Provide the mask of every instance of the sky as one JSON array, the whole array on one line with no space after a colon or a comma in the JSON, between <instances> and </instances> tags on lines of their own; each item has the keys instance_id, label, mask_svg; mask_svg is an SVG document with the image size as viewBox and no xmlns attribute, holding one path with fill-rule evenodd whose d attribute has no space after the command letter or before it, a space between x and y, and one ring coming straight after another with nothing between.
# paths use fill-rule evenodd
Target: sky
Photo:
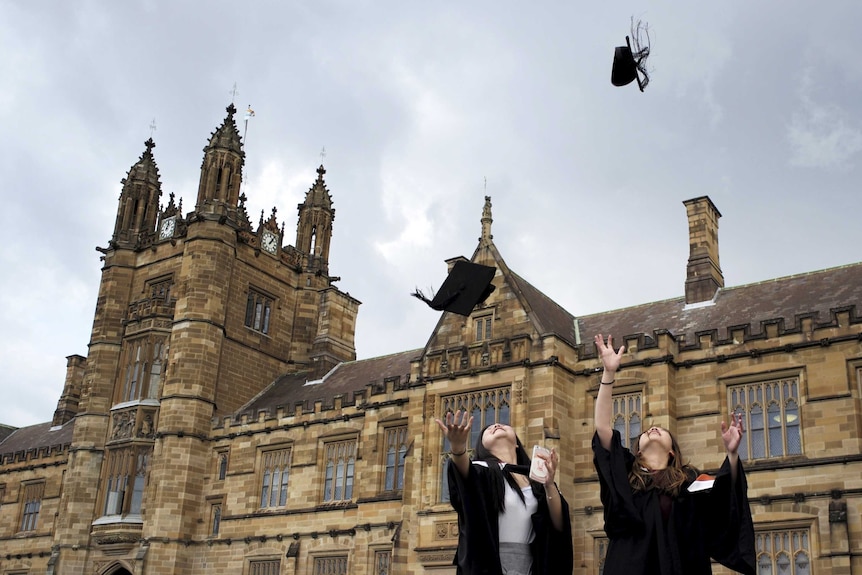
<instances>
[{"instance_id":1,"label":"sky","mask_svg":"<svg viewBox=\"0 0 862 575\"><path fill-rule=\"evenodd\" d=\"M478 243L484 196L492 196L494 242L509 267L577 316L683 296L689 246L684 200L708 195L722 214L719 224L720 264L728 287L862 261L858 216L862 152L862 61L854 57L862 3L838 0L819 7L802 0L751 2L535 2L266 1L254 2L0 0L0 295L0 423L19 427L50 421L63 387L67 355L86 355L101 272L97 246L107 246L113 231L122 180L152 133L165 203L172 192L189 212L194 206L204 147L231 104L256 111L245 132L245 195L253 222L275 207L288 244L294 244L297 210L321 163L336 212L330 255L330 274L342 277L337 286L360 301L355 347L359 359L424 347L440 315L408 294L440 287L449 257L471 256ZM647 23L650 33L649 86L614 87L609 83L614 47L624 44L633 19Z\"/></svg>"}]
</instances>

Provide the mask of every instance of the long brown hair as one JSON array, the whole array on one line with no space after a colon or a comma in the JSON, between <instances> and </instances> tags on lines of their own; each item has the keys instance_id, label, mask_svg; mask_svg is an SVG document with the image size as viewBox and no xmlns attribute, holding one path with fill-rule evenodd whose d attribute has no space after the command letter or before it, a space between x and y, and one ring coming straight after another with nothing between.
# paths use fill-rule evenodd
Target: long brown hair
<instances>
[{"instance_id":1,"label":"long brown hair","mask_svg":"<svg viewBox=\"0 0 862 575\"><path fill-rule=\"evenodd\" d=\"M630 485L634 491L644 491L655 488L674 497L678 496L683 485L697 476L698 472L695 468L684 462L680 447L674 435L665 429L673 442L671 447L673 454L668 456L668 464L665 469L653 471L646 468L643 464L639 451L639 444L642 433L633 442L632 449L636 454L636 460L631 469L628 477Z\"/></svg>"}]
</instances>

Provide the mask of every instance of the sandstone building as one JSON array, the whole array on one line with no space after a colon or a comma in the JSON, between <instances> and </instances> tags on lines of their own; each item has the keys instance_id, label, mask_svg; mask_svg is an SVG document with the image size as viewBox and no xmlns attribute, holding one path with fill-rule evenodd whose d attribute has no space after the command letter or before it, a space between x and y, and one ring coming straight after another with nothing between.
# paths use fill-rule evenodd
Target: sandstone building
<instances>
[{"instance_id":1,"label":"sandstone building","mask_svg":"<svg viewBox=\"0 0 862 575\"><path fill-rule=\"evenodd\" d=\"M732 411L744 414L747 431L742 451L757 532L760 574L851 575L862 571L862 263L728 288L718 260L718 209L707 196L684 201L691 235L684 296L587 316L573 316L508 267L493 241L490 197L485 199L479 242L469 260L497 268L494 293L467 318L443 312L425 347L357 361L353 337L360 302L336 286L328 262L335 212L322 167L299 207L295 243L289 246L275 213L253 225L239 190L245 157L232 106L205 148L196 204L186 215L171 194L165 207L151 139L123 182L113 237L103 250L102 276L87 357L69 356L65 384L52 421L19 429L0 426L0 574L165 574L312 575L450 574L458 528L443 478L448 448L433 420L448 410L470 409L480 427L492 421L510 422L524 441L557 447L563 455L557 481L572 508L576 573L599 575L605 547L597 479L591 461L592 414L600 366L591 343L593 333L609 333L628 347L615 389L614 425L628 438L657 423L679 434L687 459L703 469L716 469L723 458L719 427Z\"/></svg>"}]
</instances>

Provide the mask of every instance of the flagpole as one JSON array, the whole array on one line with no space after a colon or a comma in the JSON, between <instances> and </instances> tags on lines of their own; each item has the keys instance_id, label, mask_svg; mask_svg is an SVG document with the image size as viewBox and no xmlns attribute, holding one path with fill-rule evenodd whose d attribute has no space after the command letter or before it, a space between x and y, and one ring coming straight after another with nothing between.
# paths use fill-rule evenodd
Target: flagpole
<instances>
[{"instance_id":1,"label":"flagpole","mask_svg":"<svg viewBox=\"0 0 862 575\"><path fill-rule=\"evenodd\" d=\"M244 130L242 138L243 148L245 147L248 124L249 119L255 116L255 113L249 104L245 113L244 120ZM241 185L246 184L247 186L248 170L248 164L246 164L246 169L242 173L242 180Z\"/></svg>"}]
</instances>

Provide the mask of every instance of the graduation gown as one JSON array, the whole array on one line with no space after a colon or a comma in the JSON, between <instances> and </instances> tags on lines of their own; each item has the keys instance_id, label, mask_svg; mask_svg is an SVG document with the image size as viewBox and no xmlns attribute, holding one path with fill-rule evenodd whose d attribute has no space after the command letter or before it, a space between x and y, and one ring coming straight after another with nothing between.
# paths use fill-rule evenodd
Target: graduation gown
<instances>
[{"instance_id":1,"label":"graduation gown","mask_svg":"<svg viewBox=\"0 0 862 575\"><path fill-rule=\"evenodd\" d=\"M462 477L453 462L449 464L447 473L450 492L450 502L458 514L459 532L458 548L453 563L457 568L456 575L502 575L499 553L498 515L490 498L491 487L494 477L491 470L479 463L471 462L467 478ZM538 496L538 510L531 516L535 536L530 546L533 558L532 575L571 575L573 570L573 549L570 517L568 504L560 494L562 507L563 531L556 531L552 525L546 496Z\"/></svg>"},{"instance_id":2,"label":"graduation gown","mask_svg":"<svg viewBox=\"0 0 862 575\"><path fill-rule=\"evenodd\" d=\"M599 475L606 533L610 540L603 571L604 575L711 575L710 557L732 570L748 575L755 575L754 529L747 497L747 485L741 461L738 461L736 482L732 481L729 461L725 459L710 490L691 493L686 490L696 477L689 477L678 496L672 499L670 512L666 523L662 515L659 490L633 491L627 477L636 460L630 450L622 446L619 432L614 429L610 451L603 448L596 433L593 438L594 463Z\"/></svg>"}]
</instances>

